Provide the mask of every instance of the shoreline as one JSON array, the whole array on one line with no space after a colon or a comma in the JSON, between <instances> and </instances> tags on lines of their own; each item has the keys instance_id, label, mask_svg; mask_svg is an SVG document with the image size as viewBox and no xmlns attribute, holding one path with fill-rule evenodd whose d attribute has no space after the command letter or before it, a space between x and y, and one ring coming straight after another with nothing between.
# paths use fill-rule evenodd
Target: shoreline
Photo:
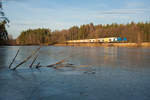
<instances>
[{"instance_id":1,"label":"shoreline","mask_svg":"<svg viewBox=\"0 0 150 100\"><path fill-rule=\"evenodd\" d=\"M144 42L140 44L134 43L75 43L61 44L56 44L52 46L77 46L90 47L150 47L150 42Z\"/></svg>"},{"instance_id":2,"label":"shoreline","mask_svg":"<svg viewBox=\"0 0 150 100\"><path fill-rule=\"evenodd\" d=\"M144 42L140 44L134 43L62 43L50 45L45 44L37 45L33 44L35 45L18 45L20 44L12 45L0 45L1 46L74 46L89 47L150 47L150 42Z\"/></svg>"}]
</instances>

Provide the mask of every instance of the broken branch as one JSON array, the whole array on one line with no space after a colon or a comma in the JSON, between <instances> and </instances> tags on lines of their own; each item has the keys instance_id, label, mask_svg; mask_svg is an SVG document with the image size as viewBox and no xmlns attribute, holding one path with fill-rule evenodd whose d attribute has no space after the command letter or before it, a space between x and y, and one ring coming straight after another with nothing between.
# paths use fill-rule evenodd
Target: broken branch
<instances>
[{"instance_id":1,"label":"broken branch","mask_svg":"<svg viewBox=\"0 0 150 100\"><path fill-rule=\"evenodd\" d=\"M9 70L10 69L16 58L20 50L20 48L19 48L15 56L9 66Z\"/></svg>"},{"instance_id":2,"label":"broken branch","mask_svg":"<svg viewBox=\"0 0 150 100\"><path fill-rule=\"evenodd\" d=\"M54 64L46 66L47 67L52 67L60 64L64 62L66 60L64 59Z\"/></svg>"},{"instance_id":3,"label":"broken branch","mask_svg":"<svg viewBox=\"0 0 150 100\"><path fill-rule=\"evenodd\" d=\"M23 61L20 63L14 68L11 70L16 70L18 67L26 62L31 58L33 57L31 56L33 56L40 50L41 46L38 48L29 56Z\"/></svg>"},{"instance_id":4,"label":"broken branch","mask_svg":"<svg viewBox=\"0 0 150 100\"><path fill-rule=\"evenodd\" d=\"M33 68L32 67L38 56L39 55L36 55L33 60L30 66L29 67L29 68Z\"/></svg>"}]
</instances>

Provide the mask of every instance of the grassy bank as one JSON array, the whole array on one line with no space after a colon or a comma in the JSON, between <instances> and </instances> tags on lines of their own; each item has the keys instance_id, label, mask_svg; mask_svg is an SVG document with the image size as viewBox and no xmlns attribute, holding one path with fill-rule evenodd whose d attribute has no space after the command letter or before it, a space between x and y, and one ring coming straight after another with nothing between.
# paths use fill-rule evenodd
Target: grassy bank
<instances>
[{"instance_id":1,"label":"grassy bank","mask_svg":"<svg viewBox=\"0 0 150 100\"><path fill-rule=\"evenodd\" d=\"M150 47L150 42L145 42L140 44L134 43L76 43L62 44L56 44L53 46L88 46L95 47L104 46L108 46L121 47Z\"/></svg>"}]
</instances>

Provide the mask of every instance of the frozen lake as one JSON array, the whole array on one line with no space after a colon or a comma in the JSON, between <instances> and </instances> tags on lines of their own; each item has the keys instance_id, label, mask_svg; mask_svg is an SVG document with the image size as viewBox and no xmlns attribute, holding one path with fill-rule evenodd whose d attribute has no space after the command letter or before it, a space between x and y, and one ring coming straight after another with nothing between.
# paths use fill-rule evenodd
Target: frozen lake
<instances>
[{"instance_id":1,"label":"frozen lake","mask_svg":"<svg viewBox=\"0 0 150 100\"><path fill-rule=\"evenodd\" d=\"M102 47L58 47L46 46L41 48L39 52L39 56L35 64L37 64L39 61L41 65L48 65L53 64L65 58L68 58L65 63L73 64L74 67L64 67L59 69L47 68L40 68L39 70L34 68L30 69L29 66L32 60L31 60L24 64L15 71L8 69L8 67L16 53L19 47L20 51L12 67L14 67L32 53L38 46L1 46L0 49L0 100L150 100L150 48L140 48Z\"/></svg>"}]
</instances>

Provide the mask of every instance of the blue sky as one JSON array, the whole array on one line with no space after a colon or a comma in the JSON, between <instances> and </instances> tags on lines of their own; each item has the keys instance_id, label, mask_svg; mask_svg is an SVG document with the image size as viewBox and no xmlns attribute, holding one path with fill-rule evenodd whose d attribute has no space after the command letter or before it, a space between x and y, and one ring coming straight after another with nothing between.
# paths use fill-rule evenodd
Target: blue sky
<instances>
[{"instance_id":1,"label":"blue sky","mask_svg":"<svg viewBox=\"0 0 150 100\"><path fill-rule=\"evenodd\" d=\"M15 39L19 35L21 31L31 28L35 29L36 28L49 28L53 30L59 29L57 30L66 29L67 29L72 26L75 25L79 26L83 24L87 24L91 22L92 22L97 25L98 24L102 24L121 23L125 24L131 22L131 21L138 22L143 22L150 21L150 0L3 0L3 7L5 12L7 16L10 20L11 21L10 25L11 26L7 28L10 35L11 33Z\"/></svg>"}]
</instances>

